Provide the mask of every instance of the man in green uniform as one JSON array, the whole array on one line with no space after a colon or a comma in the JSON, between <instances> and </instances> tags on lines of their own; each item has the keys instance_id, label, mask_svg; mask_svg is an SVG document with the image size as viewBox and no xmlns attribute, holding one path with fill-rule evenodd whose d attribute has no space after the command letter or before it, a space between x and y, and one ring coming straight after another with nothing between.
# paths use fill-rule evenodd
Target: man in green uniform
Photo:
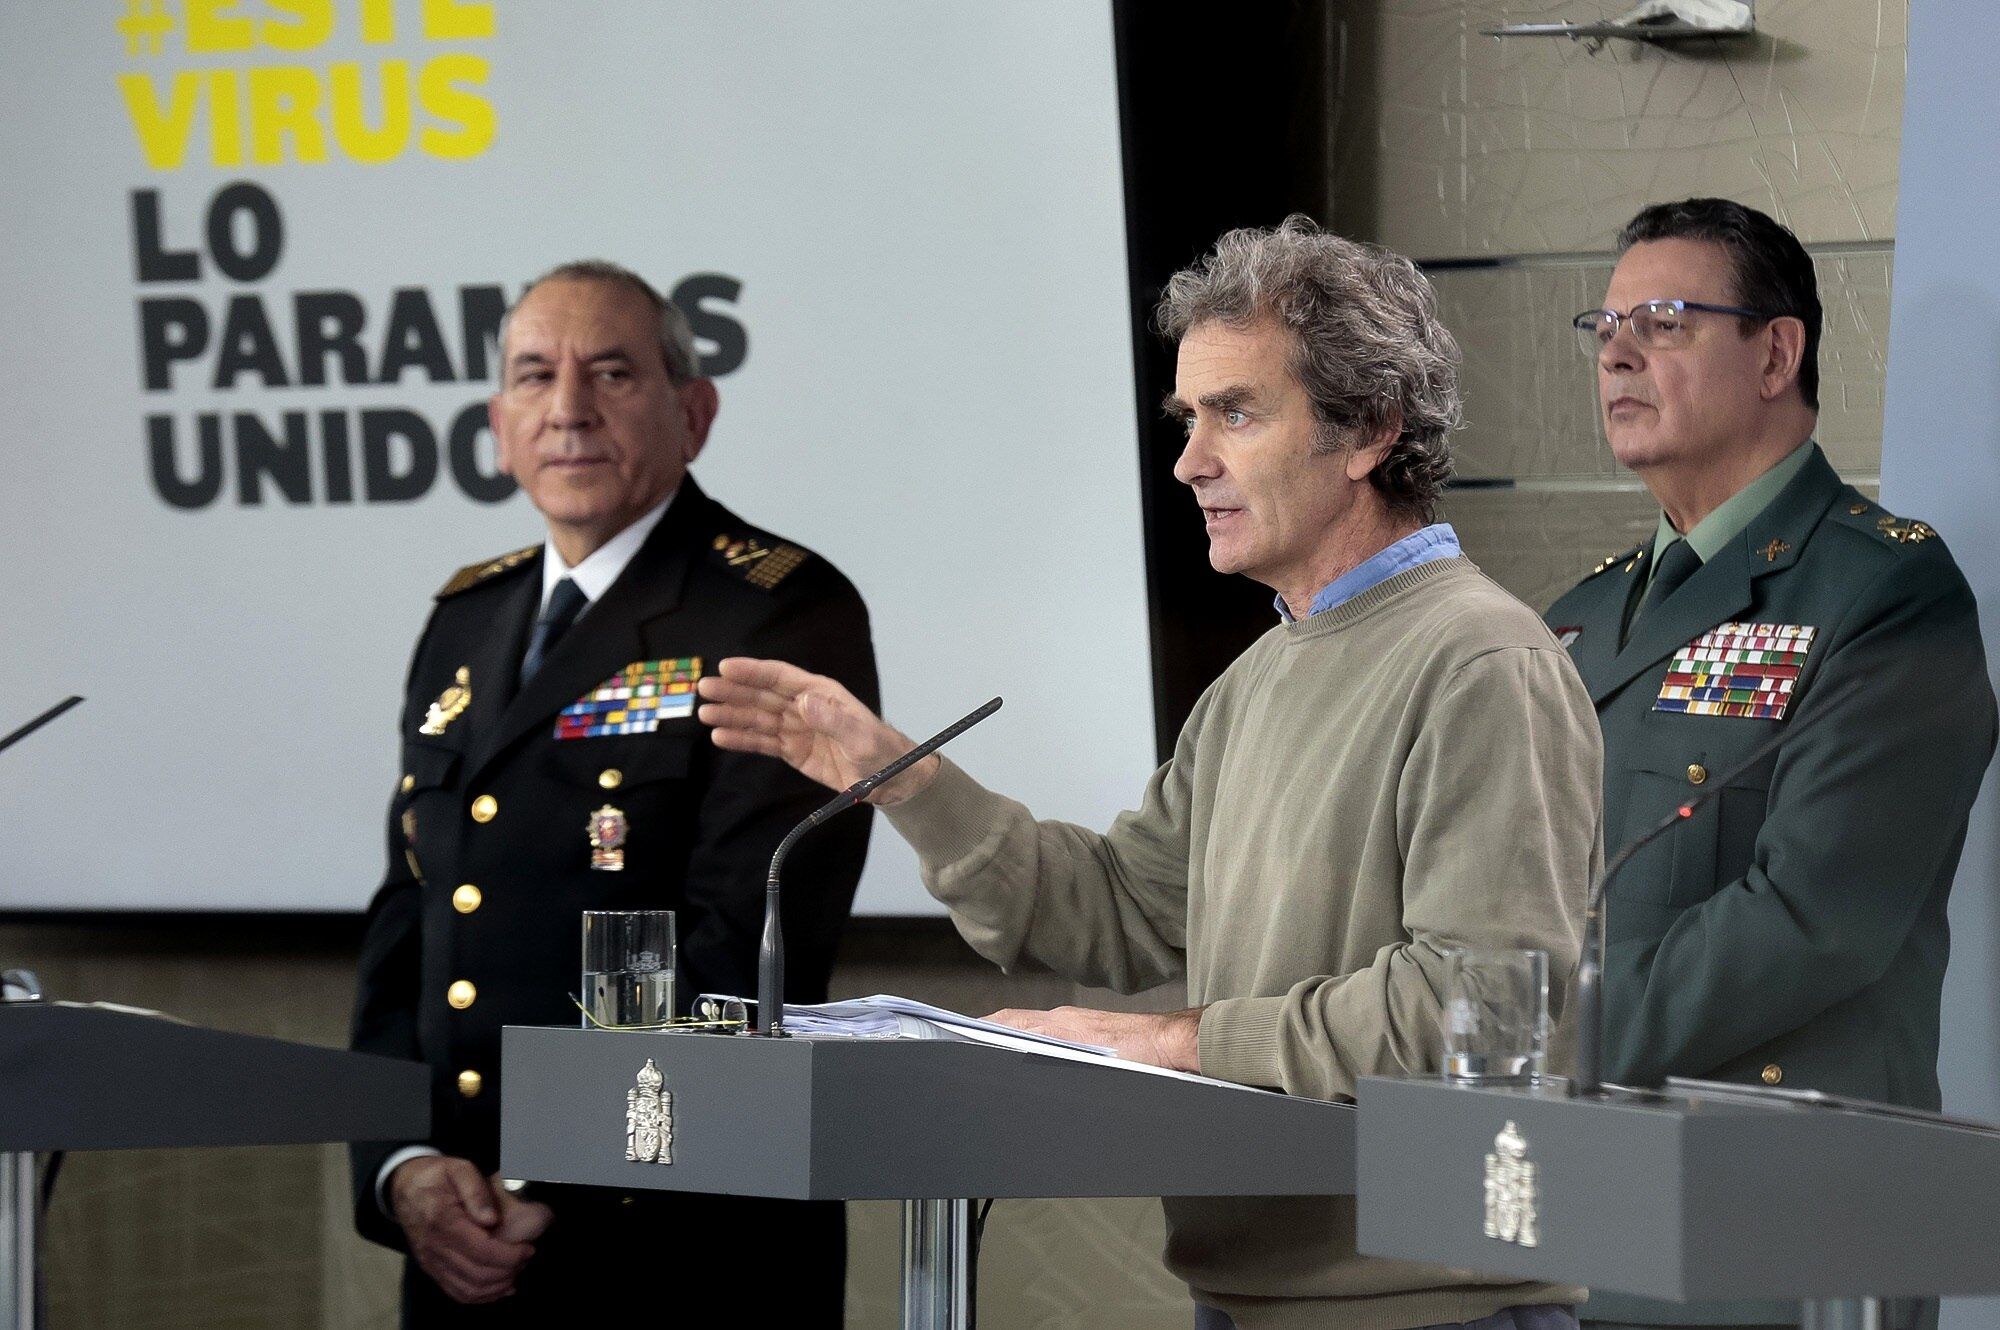
<instances>
[{"instance_id":1,"label":"man in green uniform","mask_svg":"<svg viewBox=\"0 0 2000 1330\"><path fill-rule=\"evenodd\" d=\"M1640 476L1663 510L1653 539L1609 559L1546 613L1593 697L1604 735L1606 852L1627 844L1782 728L1789 737L1681 825L1635 856L1608 888L1604 1055L1610 1081L1651 1085L1670 1075L1731 1080L1936 1108L1941 985L1948 951L1946 904L1972 804L1995 743L1995 709L1970 587L1931 528L1890 514L1841 481L1815 442L1821 312L1810 259L1791 233L1767 216L1727 200L1697 199L1646 208L1626 226L1603 308L1576 316L1579 337L1596 364L1603 426L1616 458ZM1796 1303L1667 1306L1601 1293L1588 1306L1593 1319L1661 1324L1770 1324L1796 1321Z\"/></svg>"}]
</instances>

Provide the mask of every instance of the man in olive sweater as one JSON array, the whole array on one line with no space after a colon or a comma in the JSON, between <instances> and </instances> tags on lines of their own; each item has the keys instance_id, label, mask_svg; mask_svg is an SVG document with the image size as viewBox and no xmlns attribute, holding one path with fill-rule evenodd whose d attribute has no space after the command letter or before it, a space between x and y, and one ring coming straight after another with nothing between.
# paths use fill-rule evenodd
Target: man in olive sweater
<instances>
[{"instance_id":1,"label":"man in olive sweater","mask_svg":"<svg viewBox=\"0 0 2000 1330\"><path fill-rule=\"evenodd\" d=\"M874 799L919 854L926 883L978 951L1005 967L1030 959L1078 980L1136 992L1185 973L1193 1008L1176 1013L1005 1012L1010 1024L1117 1049L1122 1056L1321 1099L1350 1096L1360 1075L1435 1072L1445 952L1459 946L1542 948L1550 954L1559 1010L1577 957L1585 892L1598 861L1601 750L1590 702L1564 652L1538 619L1461 557L1452 528L1432 521L1459 412L1455 349L1424 278L1403 258L1324 234L1300 217L1273 231L1236 231L1167 287L1159 321L1180 344L1173 412L1186 422L1187 445L1175 468L1203 510L1213 566L1271 586L1281 619L1206 691L1140 804L1103 834L1034 816L935 756L878 790ZM1577 1290L1358 1256L1352 1198L1181 1198L1168 1201L1168 1265L1193 1288L1200 1326L1347 1326L1370 1330L1481 1322L1493 1330L1547 1330L1572 1324ZM699 686L718 746L779 756L828 786L844 787L912 746L835 682L778 662L731 659Z\"/></svg>"}]
</instances>

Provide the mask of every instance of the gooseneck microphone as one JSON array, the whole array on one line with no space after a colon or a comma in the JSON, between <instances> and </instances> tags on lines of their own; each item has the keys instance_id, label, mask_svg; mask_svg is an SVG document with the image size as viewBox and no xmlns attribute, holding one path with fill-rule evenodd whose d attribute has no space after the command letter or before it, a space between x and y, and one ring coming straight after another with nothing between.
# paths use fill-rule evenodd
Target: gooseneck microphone
<instances>
[{"instance_id":1,"label":"gooseneck microphone","mask_svg":"<svg viewBox=\"0 0 2000 1330\"><path fill-rule=\"evenodd\" d=\"M1675 807L1666 817L1620 850L1608 864L1587 898L1584 943L1578 971L1577 998L1579 1019L1576 1070L1570 1081L1571 1096L1595 1095L1603 1091L1602 1060L1604 1022L1602 980L1606 928L1604 919L1607 889L1612 879L1638 851L1693 816L1695 811L1720 794L1729 782L1769 755L1810 722L1804 719L1780 726L1741 761L1718 776L1712 776L1702 792ZM1831 708L1822 706L1814 715L1825 715Z\"/></svg>"},{"instance_id":2,"label":"gooseneck microphone","mask_svg":"<svg viewBox=\"0 0 2000 1330\"><path fill-rule=\"evenodd\" d=\"M791 830L779 844L771 860L767 876L765 917L760 955L757 1013L752 1032L769 1037L783 1036L783 941L780 908L780 879L783 862L798 838L827 820L861 802L870 793L1001 708L1003 699L995 697L878 771L843 790Z\"/></svg>"},{"instance_id":3,"label":"gooseneck microphone","mask_svg":"<svg viewBox=\"0 0 2000 1330\"><path fill-rule=\"evenodd\" d=\"M7 748L63 714L85 700L80 696L70 696L20 727L0 739L0 750Z\"/></svg>"}]
</instances>

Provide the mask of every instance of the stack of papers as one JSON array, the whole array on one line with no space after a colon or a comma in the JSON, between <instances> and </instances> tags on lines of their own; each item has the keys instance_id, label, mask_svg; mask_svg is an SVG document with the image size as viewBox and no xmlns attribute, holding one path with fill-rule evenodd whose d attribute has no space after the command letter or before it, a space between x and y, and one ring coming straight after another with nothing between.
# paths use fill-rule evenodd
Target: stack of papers
<instances>
[{"instance_id":1,"label":"stack of papers","mask_svg":"<svg viewBox=\"0 0 2000 1330\"><path fill-rule=\"evenodd\" d=\"M970 1017L907 998L890 995L875 996L817 1005L786 1005L785 1031L792 1036L933 1039L961 1040L1087 1063L1108 1064L1124 1069L1261 1094L1269 1091L1118 1058L1113 1050L1032 1033Z\"/></svg>"},{"instance_id":2,"label":"stack of papers","mask_svg":"<svg viewBox=\"0 0 2000 1330\"><path fill-rule=\"evenodd\" d=\"M1110 1049L1053 1038L978 1019L907 998L890 995L875 996L816 1005L786 1005L784 1023L786 1033L796 1036L831 1036L965 1040L1031 1051L1063 1050L1107 1058L1114 1056Z\"/></svg>"}]
</instances>

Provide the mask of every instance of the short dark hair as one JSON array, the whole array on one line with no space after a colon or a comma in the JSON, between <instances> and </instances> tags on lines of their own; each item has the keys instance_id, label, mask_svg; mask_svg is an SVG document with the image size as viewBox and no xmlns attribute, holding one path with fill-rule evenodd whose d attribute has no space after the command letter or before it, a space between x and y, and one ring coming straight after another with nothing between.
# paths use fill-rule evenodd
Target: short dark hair
<instances>
[{"instance_id":1,"label":"short dark hair","mask_svg":"<svg viewBox=\"0 0 2000 1330\"><path fill-rule=\"evenodd\" d=\"M1631 219L1618 234L1617 247L1620 255L1637 243L1679 238L1717 244L1730 258L1735 303L1770 314L1798 317L1804 325L1805 341L1797 382L1807 405L1819 409L1818 353L1823 319L1813 262L1795 235L1767 214L1725 198L1695 198L1648 206ZM1746 336L1755 326L1755 320L1742 320Z\"/></svg>"}]
</instances>

